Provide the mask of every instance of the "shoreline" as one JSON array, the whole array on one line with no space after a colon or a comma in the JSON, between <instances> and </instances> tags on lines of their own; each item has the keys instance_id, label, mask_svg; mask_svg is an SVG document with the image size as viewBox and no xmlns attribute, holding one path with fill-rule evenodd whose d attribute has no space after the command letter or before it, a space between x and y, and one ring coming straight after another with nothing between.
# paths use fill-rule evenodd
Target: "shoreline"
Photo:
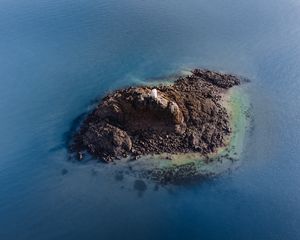
<instances>
[{"instance_id":1,"label":"shoreline","mask_svg":"<svg viewBox=\"0 0 300 240\"><path fill-rule=\"evenodd\" d=\"M202 69L196 69L192 71L173 76L177 78L171 85L169 77L166 81L154 82L159 85L147 85L120 89L108 94L99 102L94 111L89 114L73 137L73 143L70 147L72 151L77 152L78 159L82 160L86 153L107 162L113 162L117 164L126 164L132 169L146 175L154 180L162 182L170 182L198 176L215 175L223 171L240 156L246 127L245 110L246 102L242 93L241 78L230 74L220 73Z\"/></svg>"},{"instance_id":2,"label":"shoreline","mask_svg":"<svg viewBox=\"0 0 300 240\"><path fill-rule=\"evenodd\" d=\"M132 161L130 157L119 160L115 164L121 166L123 165L128 167L138 175L163 183L172 183L194 178L198 178L219 175L227 171L232 170L238 167L240 163L248 129L249 129L249 120L246 114L250 107L248 96L245 90L242 86L238 86L223 93L222 104L230 114L230 124L232 128L232 132L225 147L221 147L214 152L206 155L199 153L192 152L190 153L175 153L173 154L167 153L148 155L142 156L136 160ZM179 173L181 168L185 171L188 166L193 173L188 176L184 176L184 179L180 175L178 178L174 175L174 171ZM172 179L165 179L166 172L172 175Z\"/></svg>"}]
</instances>

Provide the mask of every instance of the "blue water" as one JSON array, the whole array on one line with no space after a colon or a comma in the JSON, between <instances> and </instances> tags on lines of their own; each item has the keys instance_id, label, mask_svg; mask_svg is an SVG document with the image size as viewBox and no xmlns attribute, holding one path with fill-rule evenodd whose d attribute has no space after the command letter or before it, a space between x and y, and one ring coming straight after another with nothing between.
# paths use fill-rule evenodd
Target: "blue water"
<instances>
[{"instance_id":1,"label":"blue water","mask_svg":"<svg viewBox=\"0 0 300 240\"><path fill-rule=\"evenodd\" d=\"M139 239L217 239L300 240L300 96L300 3L296 0L153 0L93 1L25 0L17 1L1 0L0 5L0 179L0 240L47 239ZM147 189L143 191L134 188L135 179L125 174L123 178L117 177L115 168L92 161L82 164L68 161L65 141L74 119L89 110L93 101L109 91L155 77L165 76L178 70L196 66L236 73L253 79L249 91L253 107L254 128L243 154L241 168L216 179L191 185L158 187L146 182Z\"/></svg>"}]
</instances>

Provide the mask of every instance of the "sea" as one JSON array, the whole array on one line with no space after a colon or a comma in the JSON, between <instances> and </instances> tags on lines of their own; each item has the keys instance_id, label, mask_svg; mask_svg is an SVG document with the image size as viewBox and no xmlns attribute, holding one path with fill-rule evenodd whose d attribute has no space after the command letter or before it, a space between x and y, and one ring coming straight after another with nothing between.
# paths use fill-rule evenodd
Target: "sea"
<instances>
[{"instance_id":1,"label":"sea","mask_svg":"<svg viewBox=\"0 0 300 240\"><path fill-rule=\"evenodd\" d=\"M300 16L300 0L89 0L0 0L0 217L0 240L117 240L121 239L140 240L220 240L300 240ZM93 108L95 102L109 92L119 88L153 81L180 71L196 67L204 68L241 75L251 80L247 87L251 104L252 128L243 150L239 167L214 178L177 185L163 185L135 177L112 164L108 165L96 160L76 161L69 158L67 144L71 134L78 124L78 120Z\"/></svg>"}]
</instances>

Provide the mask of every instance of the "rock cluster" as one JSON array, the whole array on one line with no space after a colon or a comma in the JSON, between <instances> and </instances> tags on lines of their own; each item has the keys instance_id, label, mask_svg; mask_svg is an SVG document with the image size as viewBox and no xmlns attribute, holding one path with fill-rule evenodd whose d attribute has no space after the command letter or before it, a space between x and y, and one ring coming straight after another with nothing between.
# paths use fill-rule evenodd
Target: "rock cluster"
<instances>
[{"instance_id":1,"label":"rock cluster","mask_svg":"<svg viewBox=\"0 0 300 240\"><path fill-rule=\"evenodd\" d=\"M150 154L198 152L202 154L208 154L225 145L231 131L228 113L221 103L221 93L235 85L241 84L239 78L232 75L219 73L207 70L195 69L190 76L179 77L171 86L162 85L155 87L144 86L140 87L132 87L115 91L102 99L94 111L88 115L73 138L72 149L82 156L81 152L85 151L106 161L110 161L129 156L133 157Z\"/></svg>"}]
</instances>

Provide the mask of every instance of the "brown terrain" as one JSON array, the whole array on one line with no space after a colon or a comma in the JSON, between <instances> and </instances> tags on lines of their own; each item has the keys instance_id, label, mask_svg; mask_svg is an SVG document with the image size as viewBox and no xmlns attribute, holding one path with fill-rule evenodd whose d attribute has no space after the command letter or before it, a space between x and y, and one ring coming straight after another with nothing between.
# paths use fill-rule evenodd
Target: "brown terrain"
<instances>
[{"instance_id":1,"label":"brown terrain","mask_svg":"<svg viewBox=\"0 0 300 240\"><path fill-rule=\"evenodd\" d=\"M154 87L145 86L137 87L131 87L115 91L102 99L94 111L90 113L82 123L78 132L74 134L71 150L77 152L80 160L83 156L83 152L87 152L96 157L108 162L118 159L128 157L136 158L143 155L166 153L184 153L197 152L204 155L214 152L219 148L225 146L231 131L229 115L221 100L224 93L230 88L241 83L239 78L232 75L219 73L207 70L196 69L188 76L179 77L171 86L161 85Z\"/></svg>"}]
</instances>

